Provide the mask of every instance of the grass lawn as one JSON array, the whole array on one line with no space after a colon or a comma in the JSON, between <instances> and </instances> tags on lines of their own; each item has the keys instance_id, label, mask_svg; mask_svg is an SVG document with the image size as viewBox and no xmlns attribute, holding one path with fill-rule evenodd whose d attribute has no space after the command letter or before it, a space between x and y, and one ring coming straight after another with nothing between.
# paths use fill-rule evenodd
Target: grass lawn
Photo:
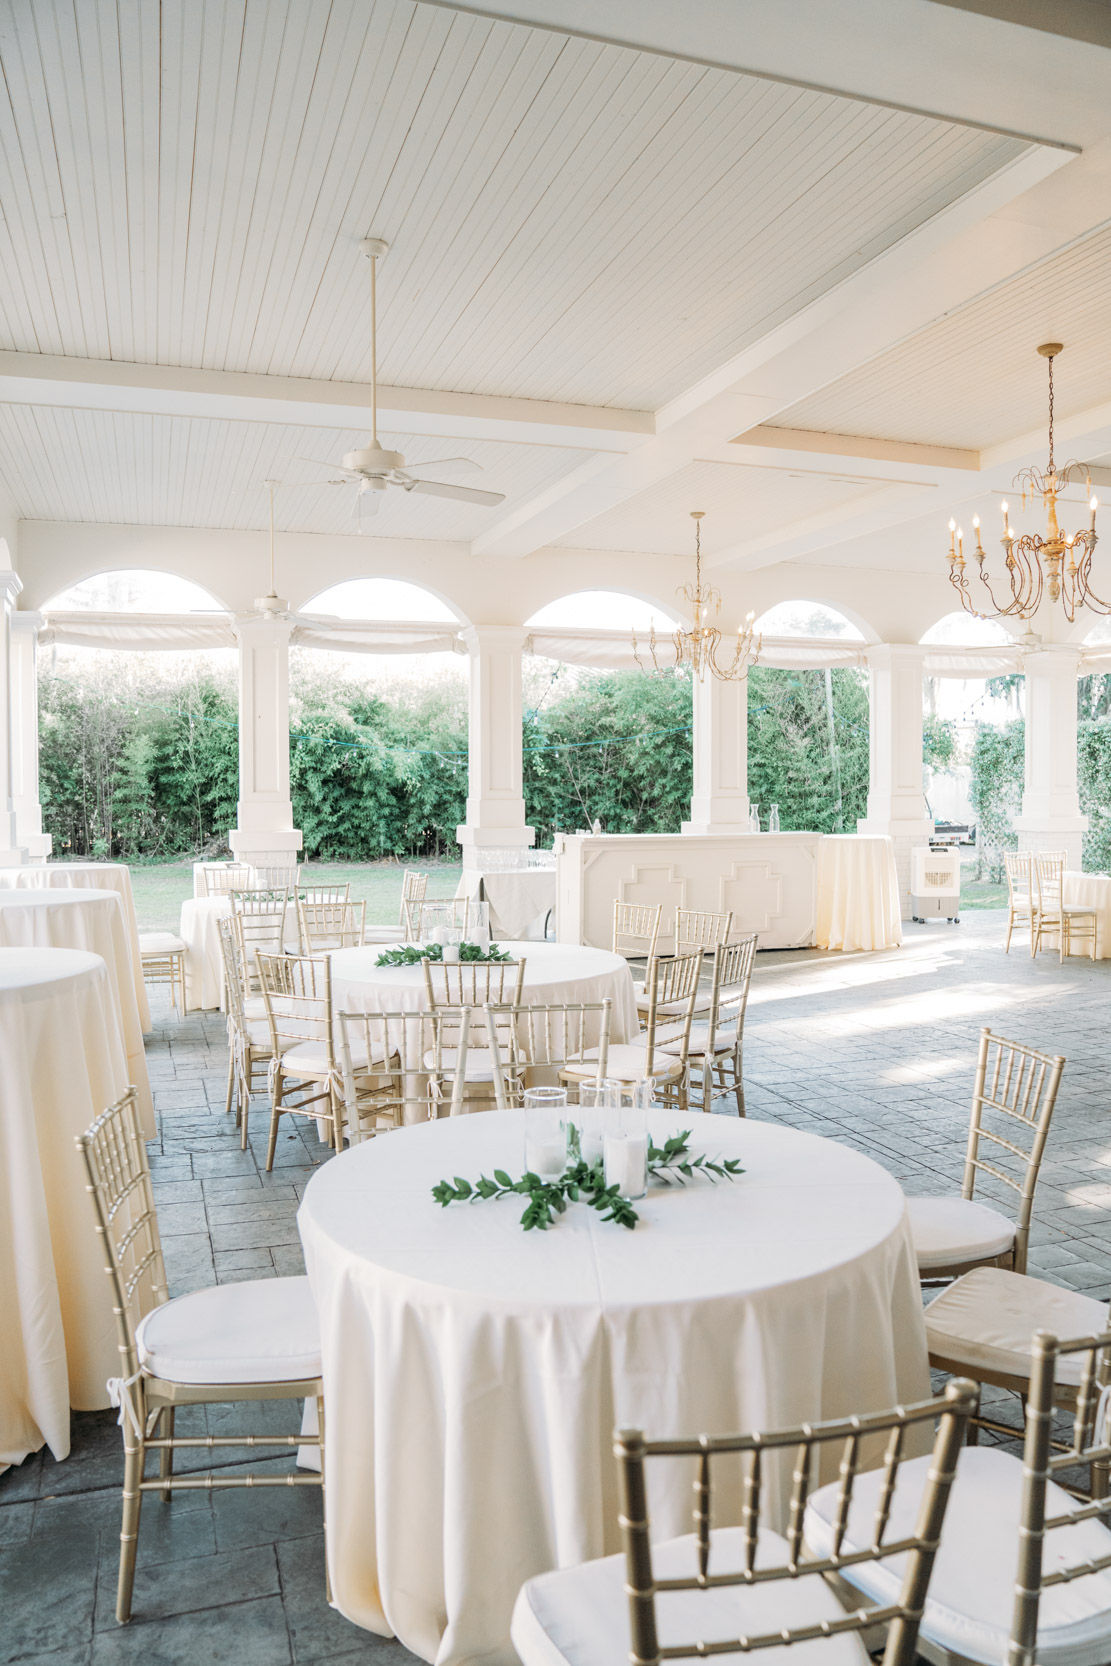
<instances>
[{"instance_id":1,"label":"grass lawn","mask_svg":"<svg viewBox=\"0 0 1111 1666\"><path fill-rule=\"evenodd\" d=\"M306 863L302 872L305 882L349 883L352 901L367 901L367 924L383 925L396 923L399 914L403 864L388 861L369 863ZM193 895L192 861L129 865L140 931L177 930L182 902ZM439 863L415 859L410 865L429 874L429 898L453 897L462 871L459 863Z\"/></svg>"}]
</instances>

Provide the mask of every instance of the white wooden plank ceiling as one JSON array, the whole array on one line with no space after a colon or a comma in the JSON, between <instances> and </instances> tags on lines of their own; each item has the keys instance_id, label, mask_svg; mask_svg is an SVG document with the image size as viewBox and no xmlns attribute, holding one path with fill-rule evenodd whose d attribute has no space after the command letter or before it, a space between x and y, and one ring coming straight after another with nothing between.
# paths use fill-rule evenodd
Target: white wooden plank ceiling
<instances>
[{"instance_id":1,"label":"white wooden plank ceiling","mask_svg":"<svg viewBox=\"0 0 1111 1666\"><path fill-rule=\"evenodd\" d=\"M1111 288L1107 280L1111 255L1111 228L1106 228L944 318L778 416L773 426L982 449L1044 425L1047 408L1046 366L1034 350L1041 341L1061 340L1067 349L1054 363L1055 405L1058 419L1084 411L1111 398Z\"/></svg>"},{"instance_id":2,"label":"white wooden plank ceiling","mask_svg":"<svg viewBox=\"0 0 1111 1666\"><path fill-rule=\"evenodd\" d=\"M357 534L354 487L293 483L326 480L330 471L299 459L334 460L366 439L360 432L0 404L0 456L15 510L21 519L244 529L263 528L267 519L266 478L288 482L276 496L276 521L281 530ZM581 461L581 452L469 440L463 448L436 439L381 435L384 444L401 450L411 464L465 453L481 465L483 472L445 478L508 493L500 510L391 489L376 496L380 511L362 524L366 534L452 540L476 536L496 514L543 489Z\"/></svg>"},{"instance_id":3,"label":"white wooden plank ceiling","mask_svg":"<svg viewBox=\"0 0 1111 1666\"><path fill-rule=\"evenodd\" d=\"M654 409L1018 155L1020 142L889 109L402 0L0 0L0 346L52 354L357 380L367 377L366 272L356 241L372 229L393 244L381 274L383 380L407 386Z\"/></svg>"},{"instance_id":4,"label":"white wooden plank ceiling","mask_svg":"<svg viewBox=\"0 0 1111 1666\"><path fill-rule=\"evenodd\" d=\"M689 555L694 549L694 528L689 513L698 508L706 512L702 527L702 548L708 555L868 493L870 485L825 475L800 475L791 471L698 461L655 485L626 504L592 520L561 541L567 547Z\"/></svg>"}]
</instances>

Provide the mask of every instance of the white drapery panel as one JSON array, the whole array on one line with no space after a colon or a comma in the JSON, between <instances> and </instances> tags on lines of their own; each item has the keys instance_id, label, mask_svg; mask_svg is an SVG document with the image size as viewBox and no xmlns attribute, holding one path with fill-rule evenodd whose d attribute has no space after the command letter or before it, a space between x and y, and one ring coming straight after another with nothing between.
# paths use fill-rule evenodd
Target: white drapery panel
<instances>
[{"instance_id":1,"label":"white drapery panel","mask_svg":"<svg viewBox=\"0 0 1111 1666\"><path fill-rule=\"evenodd\" d=\"M631 631L561 630L531 633L524 650L537 656L603 669L638 669L638 659L634 653ZM817 639L764 638L759 657L759 664L784 669L864 665L864 644ZM642 631L636 637L640 668L652 666L648 632ZM661 665L670 661L670 633L660 629L656 634ZM723 648L723 658L728 658L728 638Z\"/></svg>"},{"instance_id":2,"label":"white drapery panel","mask_svg":"<svg viewBox=\"0 0 1111 1666\"><path fill-rule=\"evenodd\" d=\"M443 653L448 652L465 653L466 649L453 625L412 622L346 620L332 617L301 615L291 634L291 642L295 645L348 653L399 654Z\"/></svg>"},{"instance_id":3,"label":"white drapery panel","mask_svg":"<svg viewBox=\"0 0 1111 1666\"><path fill-rule=\"evenodd\" d=\"M972 679L981 677L989 678L1023 670L1023 654L1017 647L1001 645L997 647L938 647L927 649L924 661L924 674L929 676Z\"/></svg>"},{"instance_id":4,"label":"white drapery panel","mask_svg":"<svg viewBox=\"0 0 1111 1666\"><path fill-rule=\"evenodd\" d=\"M1111 671L1111 644L1081 648L1081 674L1090 674Z\"/></svg>"},{"instance_id":5,"label":"white drapery panel","mask_svg":"<svg viewBox=\"0 0 1111 1666\"><path fill-rule=\"evenodd\" d=\"M66 645L136 651L176 651L234 647L236 642L231 615L143 614L50 611L38 640L43 645Z\"/></svg>"}]
</instances>

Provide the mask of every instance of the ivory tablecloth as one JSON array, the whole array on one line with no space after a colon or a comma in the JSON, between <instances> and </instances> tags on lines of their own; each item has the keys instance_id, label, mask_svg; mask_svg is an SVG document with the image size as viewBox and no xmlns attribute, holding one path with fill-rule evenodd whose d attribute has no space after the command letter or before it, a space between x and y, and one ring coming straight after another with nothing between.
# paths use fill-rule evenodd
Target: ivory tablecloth
<instances>
[{"instance_id":1,"label":"ivory tablecloth","mask_svg":"<svg viewBox=\"0 0 1111 1666\"><path fill-rule=\"evenodd\" d=\"M151 1021L146 988L143 978L138 936L138 926L129 868L124 863L96 862L57 862L12 868L0 869L0 886L23 888L45 887L111 889L117 891L122 901L132 960L132 973L140 1022L144 1031L150 1031Z\"/></svg>"},{"instance_id":2,"label":"ivory tablecloth","mask_svg":"<svg viewBox=\"0 0 1111 1666\"><path fill-rule=\"evenodd\" d=\"M522 998L526 1004L537 1005L612 1000L611 1042L624 1042L635 1038L640 1030L633 979L626 960L612 952L581 946L521 941L499 942L499 947L526 964ZM421 965L379 968L375 963L383 948L379 945L335 951L331 956L333 1001L335 1011L400 1011L421 1009L426 1003L424 976Z\"/></svg>"},{"instance_id":3,"label":"ivory tablecloth","mask_svg":"<svg viewBox=\"0 0 1111 1666\"><path fill-rule=\"evenodd\" d=\"M320 1169L306 1189L298 1221L321 1325L327 1418L326 1493L329 1568L335 1603L348 1618L444 1666L467 1661L514 1662L508 1629L514 1599L525 1578L619 1549L612 1429L635 1424L658 1436L757 1428L873 1410L928 1394L927 1357L918 1276L901 1189L868 1157L813 1136L758 1122L695 1116L693 1146L738 1157L747 1171L737 1182L655 1190L637 1207L642 1223L631 1233L576 1205L549 1232L522 1233L517 1201L439 1209L429 1191L441 1176L522 1169L522 1114L510 1111L419 1124L354 1148ZM660 1537L689 1530L690 1473L677 1464L658 1476L652 1518ZM718 1497L718 1521L736 1521L738 1502L726 1485ZM657 1140L684 1126L675 1115L652 1113Z\"/></svg>"},{"instance_id":4,"label":"ivory tablecloth","mask_svg":"<svg viewBox=\"0 0 1111 1666\"><path fill-rule=\"evenodd\" d=\"M542 940L547 915L554 909L556 896L556 877L554 869L522 869L487 872L465 870L462 875L455 895L488 901L490 930L494 938L524 939L535 933L537 940Z\"/></svg>"},{"instance_id":5,"label":"ivory tablecloth","mask_svg":"<svg viewBox=\"0 0 1111 1666\"><path fill-rule=\"evenodd\" d=\"M822 838L818 846L816 943L823 948L847 950L876 950L898 946L902 943L901 902L891 837L875 835L835 835Z\"/></svg>"},{"instance_id":6,"label":"ivory tablecloth","mask_svg":"<svg viewBox=\"0 0 1111 1666\"><path fill-rule=\"evenodd\" d=\"M123 1036L129 1082L136 1086L140 1119L145 1139L154 1139L156 1128L142 1030L134 987L130 949L121 896L115 891L78 889L24 890L0 890L0 948L52 947L82 950L99 955L105 960Z\"/></svg>"},{"instance_id":7,"label":"ivory tablecloth","mask_svg":"<svg viewBox=\"0 0 1111 1666\"><path fill-rule=\"evenodd\" d=\"M1111 876L1067 871L1064 875L1062 899L1067 907L1093 909L1096 913L1096 959L1111 958ZM1086 946L1080 945L1080 953L1087 953Z\"/></svg>"},{"instance_id":8,"label":"ivory tablecloth","mask_svg":"<svg viewBox=\"0 0 1111 1666\"><path fill-rule=\"evenodd\" d=\"M223 1004L223 967L218 928L218 920L231 914L230 897L225 896L198 897L184 901L181 906L179 933L186 946L184 959L185 1011L221 1008Z\"/></svg>"},{"instance_id":9,"label":"ivory tablecloth","mask_svg":"<svg viewBox=\"0 0 1111 1666\"><path fill-rule=\"evenodd\" d=\"M128 1069L109 969L98 955L57 948L0 949L0 1467L20 1461L47 1442L56 1460L67 1456L70 1446L70 1407L93 1410L109 1404L105 1382L120 1371L111 1295L96 1237L83 1166L73 1141L128 1086Z\"/></svg>"}]
</instances>

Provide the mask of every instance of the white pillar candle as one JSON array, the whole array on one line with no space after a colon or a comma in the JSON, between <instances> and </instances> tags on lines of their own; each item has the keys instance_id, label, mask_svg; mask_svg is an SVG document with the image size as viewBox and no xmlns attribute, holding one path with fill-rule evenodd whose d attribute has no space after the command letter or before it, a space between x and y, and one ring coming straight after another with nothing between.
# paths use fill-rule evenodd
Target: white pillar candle
<instances>
[{"instance_id":1,"label":"white pillar candle","mask_svg":"<svg viewBox=\"0 0 1111 1666\"><path fill-rule=\"evenodd\" d=\"M643 1197L647 1188L647 1134L607 1133L604 1142L605 1179L607 1186L616 1185L622 1198L632 1199Z\"/></svg>"},{"instance_id":2,"label":"white pillar candle","mask_svg":"<svg viewBox=\"0 0 1111 1666\"><path fill-rule=\"evenodd\" d=\"M458 944L446 944L443 947L442 958L443 964L458 964L460 960L460 948Z\"/></svg>"},{"instance_id":3,"label":"white pillar candle","mask_svg":"<svg viewBox=\"0 0 1111 1666\"><path fill-rule=\"evenodd\" d=\"M563 1174L566 1164L566 1139L538 1136L526 1140L525 1155L526 1170L545 1180L557 1179Z\"/></svg>"}]
</instances>

